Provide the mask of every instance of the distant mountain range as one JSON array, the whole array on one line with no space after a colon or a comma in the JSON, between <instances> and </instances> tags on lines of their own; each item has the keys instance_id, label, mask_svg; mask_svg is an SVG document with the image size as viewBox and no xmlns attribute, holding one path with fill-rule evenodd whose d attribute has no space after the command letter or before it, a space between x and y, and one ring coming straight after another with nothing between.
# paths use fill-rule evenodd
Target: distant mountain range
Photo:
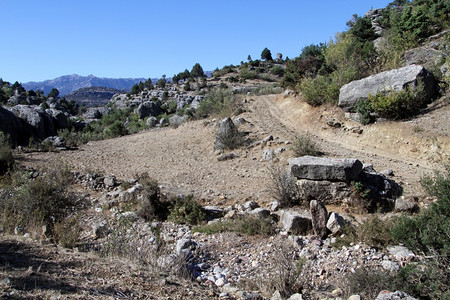
<instances>
[{"instance_id":1,"label":"distant mountain range","mask_svg":"<svg viewBox=\"0 0 450 300\"><path fill-rule=\"evenodd\" d=\"M130 91L132 86L140 81L145 81L147 78L102 78L91 75L87 76L82 76L76 74L72 75L66 75L50 80L46 80L42 82L33 82L23 83L22 86L27 90L42 90L46 95L52 88L56 88L60 93L60 97L83 88L94 87L103 87L112 88L117 90ZM158 79L156 78L151 80L155 83Z\"/></svg>"}]
</instances>

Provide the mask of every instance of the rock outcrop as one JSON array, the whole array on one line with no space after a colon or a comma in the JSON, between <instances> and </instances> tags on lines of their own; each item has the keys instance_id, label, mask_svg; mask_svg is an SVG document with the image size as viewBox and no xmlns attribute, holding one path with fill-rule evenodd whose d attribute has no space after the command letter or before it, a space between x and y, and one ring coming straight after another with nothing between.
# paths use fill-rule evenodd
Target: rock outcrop
<instances>
[{"instance_id":1,"label":"rock outcrop","mask_svg":"<svg viewBox=\"0 0 450 300\"><path fill-rule=\"evenodd\" d=\"M144 119L149 116L151 116L155 117L163 113L161 107L154 102L150 101L146 101L139 105L140 106L136 109L139 119Z\"/></svg>"},{"instance_id":2,"label":"rock outcrop","mask_svg":"<svg viewBox=\"0 0 450 300\"><path fill-rule=\"evenodd\" d=\"M298 179L318 180L339 181L348 182L357 179L361 172L363 165L358 159L347 159L325 158L310 156L304 156L297 158L293 158L289 160L290 170L292 174Z\"/></svg>"},{"instance_id":3,"label":"rock outcrop","mask_svg":"<svg viewBox=\"0 0 450 300\"><path fill-rule=\"evenodd\" d=\"M387 71L358 80L349 83L341 87L339 97L339 101L338 106L347 112L354 112L354 107L357 102L367 99L369 94L375 95L378 92L388 93L392 91L398 92L407 88L415 88L422 82L427 101L429 101L436 96L438 91L436 82L432 74L420 65L410 65L398 69Z\"/></svg>"},{"instance_id":4,"label":"rock outcrop","mask_svg":"<svg viewBox=\"0 0 450 300\"><path fill-rule=\"evenodd\" d=\"M24 128L29 129L30 136L31 136L37 140L42 140L49 136L54 136L56 133L52 117L43 110L39 106L29 105L17 105L10 108L9 109L16 117L20 119Z\"/></svg>"},{"instance_id":5,"label":"rock outcrop","mask_svg":"<svg viewBox=\"0 0 450 300\"><path fill-rule=\"evenodd\" d=\"M226 143L228 139L238 135L239 133L237 128L231 119L231 118L228 117L219 122L218 126L218 130L215 136L214 145L214 150L222 150L227 147Z\"/></svg>"}]
</instances>

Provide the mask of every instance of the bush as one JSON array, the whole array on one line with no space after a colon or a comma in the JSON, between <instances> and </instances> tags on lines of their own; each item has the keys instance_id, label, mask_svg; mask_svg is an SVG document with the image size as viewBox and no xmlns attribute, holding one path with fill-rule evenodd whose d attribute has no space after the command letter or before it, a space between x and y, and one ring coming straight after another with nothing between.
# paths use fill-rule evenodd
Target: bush
<instances>
[{"instance_id":1,"label":"bush","mask_svg":"<svg viewBox=\"0 0 450 300\"><path fill-rule=\"evenodd\" d=\"M197 116L201 117L209 115L212 115L220 117L224 117L232 115L233 113L239 106L237 99L232 93L232 92L226 89L220 88L212 91L201 101L197 109Z\"/></svg>"},{"instance_id":2,"label":"bush","mask_svg":"<svg viewBox=\"0 0 450 300\"><path fill-rule=\"evenodd\" d=\"M363 223L358 226L346 226L341 236L337 237L336 242L333 246L337 248L344 246L348 246L352 243L364 243L371 247L381 249L389 245L392 241L390 237L390 230L391 222L381 220L377 215L370 217Z\"/></svg>"},{"instance_id":3,"label":"bush","mask_svg":"<svg viewBox=\"0 0 450 300\"><path fill-rule=\"evenodd\" d=\"M366 100L359 100L355 105L355 111L360 114L360 123L364 125L371 123L373 118L372 117L371 115L372 111L372 107L370 101Z\"/></svg>"},{"instance_id":4,"label":"bush","mask_svg":"<svg viewBox=\"0 0 450 300\"><path fill-rule=\"evenodd\" d=\"M244 141L241 133L236 129L237 130L228 130L224 132L218 132L215 137L215 141L214 144L221 150L233 150L238 148L243 145L243 141Z\"/></svg>"},{"instance_id":5,"label":"bush","mask_svg":"<svg viewBox=\"0 0 450 300\"><path fill-rule=\"evenodd\" d=\"M296 183L296 179L289 171L285 171L278 167L273 167L269 169L271 180L271 185L270 190L272 195L275 199L279 201L281 207L288 207L300 204L299 189Z\"/></svg>"},{"instance_id":6,"label":"bush","mask_svg":"<svg viewBox=\"0 0 450 300\"><path fill-rule=\"evenodd\" d=\"M14 158L12 154L11 147L7 138L1 131L0 134L0 175L3 175L10 170L11 170L14 164Z\"/></svg>"},{"instance_id":7,"label":"bush","mask_svg":"<svg viewBox=\"0 0 450 300\"><path fill-rule=\"evenodd\" d=\"M306 78L299 83L296 87L297 91L303 94L307 103L313 106L317 106L326 103L332 103L336 104L339 96L339 92L340 86L336 85L329 76L318 76L314 78Z\"/></svg>"},{"instance_id":8,"label":"bush","mask_svg":"<svg viewBox=\"0 0 450 300\"><path fill-rule=\"evenodd\" d=\"M14 182L12 187L5 189L0 196L0 200L1 221L4 228L9 232L13 232L15 227L18 226L31 231L40 228L45 225L52 235L55 224L62 221L67 215L75 204L73 195L66 190L67 185L69 184L68 179L72 178L71 174L67 174L65 169L62 171L48 171L44 174L32 180L27 173L22 173L14 180L19 180L19 182Z\"/></svg>"},{"instance_id":9,"label":"bush","mask_svg":"<svg viewBox=\"0 0 450 300\"><path fill-rule=\"evenodd\" d=\"M170 214L169 212L168 220L175 223L184 224L196 225L203 222L206 218L206 216L202 206L193 200L193 196L189 195L186 199L176 199L174 204L169 208Z\"/></svg>"},{"instance_id":10,"label":"bush","mask_svg":"<svg viewBox=\"0 0 450 300\"><path fill-rule=\"evenodd\" d=\"M418 215L413 217L403 216L396 219L391 230L391 237L395 242L405 244L408 248L417 253L425 253L429 255L439 255L445 257L450 256L450 244L448 238L448 232L450 232L450 166L446 165L444 173L437 172L434 177L425 177L421 180L421 184L429 194L438 198L437 202L431 204L429 208L424 210Z\"/></svg>"},{"instance_id":11,"label":"bush","mask_svg":"<svg viewBox=\"0 0 450 300\"><path fill-rule=\"evenodd\" d=\"M161 221L166 220L169 213L167 206L167 204L161 201L161 195L159 186L157 181L149 177L147 173L145 173L138 176L139 177L138 181L143 187L143 201L141 207L138 211L138 215L147 221L151 221L154 219Z\"/></svg>"},{"instance_id":12,"label":"bush","mask_svg":"<svg viewBox=\"0 0 450 300\"><path fill-rule=\"evenodd\" d=\"M315 142L308 136L299 136L301 137L296 137L293 143L292 148L294 156L295 157L299 157L307 155L314 156L319 156L322 154Z\"/></svg>"},{"instance_id":13,"label":"bush","mask_svg":"<svg viewBox=\"0 0 450 300\"><path fill-rule=\"evenodd\" d=\"M54 229L55 237L55 241L65 248L73 248L76 246L81 234L82 230L79 224L78 218L72 217L55 224Z\"/></svg>"},{"instance_id":14,"label":"bush","mask_svg":"<svg viewBox=\"0 0 450 300\"><path fill-rule=\"evenodd\" d=\"M418 114L421 108L426 104L424 92L423 84L419 84L416 88L407 89L407 90L384 92L386 93L379 92L375 95L369 94L368 99L374 112L380 116L392 120L403 119Z\"/></svg>"}]
</instances>

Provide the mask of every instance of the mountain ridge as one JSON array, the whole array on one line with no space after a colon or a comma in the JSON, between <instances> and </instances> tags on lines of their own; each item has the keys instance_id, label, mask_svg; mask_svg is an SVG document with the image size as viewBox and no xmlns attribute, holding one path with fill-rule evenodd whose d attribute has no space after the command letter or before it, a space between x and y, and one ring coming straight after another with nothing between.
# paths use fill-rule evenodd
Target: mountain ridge
<instances>
[{"instance_id":1,"label":"mountain ridge","mask_svg":"<svg viewBox=\"0 0 450 300\"><path fill-rule=\"evenodd\" d=\"M77 74L65 75L56 78L38 82L33 82L22 83L23 87L28 90L42 90L46 95L53 87L59 90L61 96L63 96L76 91L82 88L86 88L96 86L116 89L121 90L129 91L133 85L147 79L145 78L116 78L98 77L93 75L83 76ZM156 78L151 81L157 80Z\"/></svg>"}]
</instances>

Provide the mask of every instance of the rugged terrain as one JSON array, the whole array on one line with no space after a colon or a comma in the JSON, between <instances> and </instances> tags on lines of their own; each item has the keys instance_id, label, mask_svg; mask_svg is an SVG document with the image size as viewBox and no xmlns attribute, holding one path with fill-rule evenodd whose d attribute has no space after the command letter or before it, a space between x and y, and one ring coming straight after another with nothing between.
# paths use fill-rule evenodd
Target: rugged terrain
<instances>
[{"instance_id":1,"label":"rugged terrain","mask_svg":"<svg viewBox=\"0 0 450 300\"><path fill-rule=\"evenodd\" d=\"M243 202L250 199L262 203L267 203L273 200L268 191L270 184L269 168L276 163L287 168L287 159L293 156L289 144L299 135L311 135L326 156L357 158L367 164L372 164L376 170L393 169L395 176L395 180L404 186L404 196L416 196L422 194L418 182L421 176L430 172L449 159L449 133L450 125L448 121L450 116L448 100L444 99L434 103L421 116L402 122L382 122L365 126L345 119L343 111L333 106L312 107L293 96L271 95L267 96L246 96L245 112L239 115L245 120L238 130L248 133L248 138L254 141L259 141L271 134L275 140L264 147L274 149L283 148L287 150L278 155L275 161L262 161L262 146L237 149L233 152L239 157L219 163L213 149L216 120L199 120L186 123L176 129L169 127L153 129L129 136L89 143L73 151L22 154L24 162L33 166L47 166L52 163L66 163L81 171L95 171L104 174L112 174L123 180L133 177L137 174L147 172L168 190L176 193L193 194L207 203L218 205L228 205ZM340 127L336 128L336 123L341 123Z\"/></svg>"}]
</instances>

